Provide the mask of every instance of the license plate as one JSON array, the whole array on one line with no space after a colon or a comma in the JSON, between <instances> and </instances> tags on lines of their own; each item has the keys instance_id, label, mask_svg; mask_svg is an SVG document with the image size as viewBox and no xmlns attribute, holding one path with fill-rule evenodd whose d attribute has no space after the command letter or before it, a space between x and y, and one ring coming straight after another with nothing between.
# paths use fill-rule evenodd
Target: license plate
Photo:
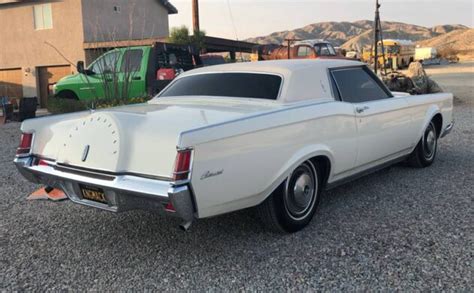
<instances>
[{"instance_id":1,"label":"license plate","mask_svg":"<svg viewBox=\"0 0 474 293\"><path fill-rule=\"evenodd\" d=\"M86 199L94 201L103 203L107 203L107 201L105 197L105 194L103 190L99 188L87 186L81 186L80 185L83 198Z\"/></svg>"}]
</instances>

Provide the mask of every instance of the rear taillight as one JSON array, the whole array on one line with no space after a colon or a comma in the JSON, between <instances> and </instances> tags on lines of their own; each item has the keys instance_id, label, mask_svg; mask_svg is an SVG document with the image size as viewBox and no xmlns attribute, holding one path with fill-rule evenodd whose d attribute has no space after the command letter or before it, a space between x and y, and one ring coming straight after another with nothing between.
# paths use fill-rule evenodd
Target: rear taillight
<instances>
[{"instance_id":1,"label":"rear taillight","mask_svg":"<svg viewBox=\"0 0 474 293\"><path fill-rule=\"evenodd\" d=\"M17 147L16 155L22 155L29 154L31 151L31 147L33 138L33 134L31 133L22 133L21 138L20 144L18 148Z\"/></svg>"},{"instance_id":2,"label":"rear taillight","mask_svg":"<svg viewBox=\"0 0 474 293\"><path fill-rule=\"evenodd\" d=\"M179 150L176 157L175 166L173 174L173 180L176 181L180 181L189 179L191 165L192 151L191 149L188 149L184 150Z\"/></svg>"}]
</instances>

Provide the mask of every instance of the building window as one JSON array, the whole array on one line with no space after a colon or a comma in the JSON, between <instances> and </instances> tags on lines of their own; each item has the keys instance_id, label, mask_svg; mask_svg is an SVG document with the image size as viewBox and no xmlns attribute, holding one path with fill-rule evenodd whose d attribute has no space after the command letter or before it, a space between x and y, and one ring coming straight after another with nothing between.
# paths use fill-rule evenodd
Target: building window
<instances>
[{"instance_id":1,"label":"building window","mask_svg":"<svg viewBox=\"0 0 474 293\"><path fill-rule=\"evenodd\" d=\"M120 6L114 6L113 9L115 13L120 13L121 11L121 10Z\"/></svg>"},{"instance_id":2,"label":"building window","mask_svg":"<svg viewBox=\"0 0 474 293\"><path fill-rule=\"evenodd\" d=\"M47 3L49 4L34 5L33 7L34 25L36 30L48 29L52 29L53 28L52 15L51 4Z\"/></svg>"}]
</instances>

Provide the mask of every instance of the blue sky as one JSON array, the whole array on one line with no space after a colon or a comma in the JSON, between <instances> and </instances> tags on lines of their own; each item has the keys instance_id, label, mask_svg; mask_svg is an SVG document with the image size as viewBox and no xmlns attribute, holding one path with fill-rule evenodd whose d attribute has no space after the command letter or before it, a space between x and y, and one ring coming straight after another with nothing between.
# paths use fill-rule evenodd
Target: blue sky
<instances>
[{"instance_id":1,"label":"blue sky","mask_svg":"<svg viewBox=\"0 0 474 293\"><path fill-rule=\"evenodd\" d=\"M374 12L375 0L335 0L331 1L309 0L200 0L201 29L205 30L207 35L241 39L268 34L273 32L297 28L313 23L325 21L351 21L374 18ZM473 0L436 0L432 1L418 0L381 0L381 16L382 20L403 22L425 26L432 26L442 24L462 24L472 27L474 26ZM185 25L191 28L191 0L171 0L169 1L179 9L179 14L170 16L170 27ZM235 30L231 20L231 13L234 20ZM228 1L230 2L231 12L228 7Z\"/></svg>"}]
</instances>

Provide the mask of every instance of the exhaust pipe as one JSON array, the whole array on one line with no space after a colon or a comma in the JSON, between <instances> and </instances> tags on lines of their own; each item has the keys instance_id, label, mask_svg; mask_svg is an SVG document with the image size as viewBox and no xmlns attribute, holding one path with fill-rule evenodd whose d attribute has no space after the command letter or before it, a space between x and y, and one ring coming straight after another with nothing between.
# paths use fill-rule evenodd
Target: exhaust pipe
<instances>
[{"instance_id":1,"label":"exhaust pipe","mask_svg":"<svg viewBox=\"0 0 474 293\"><path fill-rule=\"evenodd\" d=\"M185 232L189 230L192 224L192 221L186 221L188 222L183 222L183 223L179 225L180 229Z\"/></svg>"}]
</instances>

